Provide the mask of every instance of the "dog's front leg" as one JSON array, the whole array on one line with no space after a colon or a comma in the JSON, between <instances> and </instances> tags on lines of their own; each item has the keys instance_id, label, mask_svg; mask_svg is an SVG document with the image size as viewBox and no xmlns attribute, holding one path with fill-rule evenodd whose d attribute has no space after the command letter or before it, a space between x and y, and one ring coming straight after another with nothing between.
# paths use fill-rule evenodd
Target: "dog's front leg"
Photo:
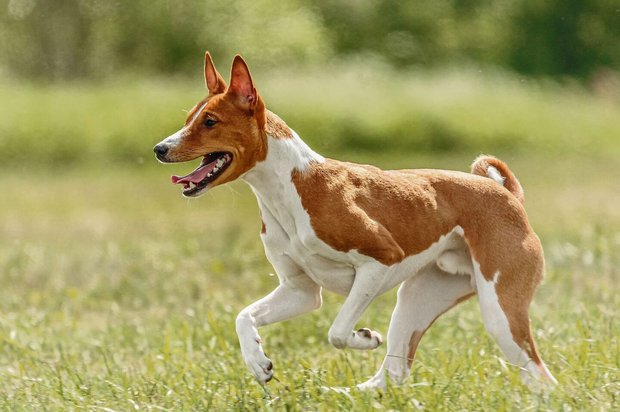
<instances>
[{"instance_id":1,"label":"dog's front leg","mask_svg":"<svg viewBox=\"0 0 620 412\"><path fill-rule=\"evenodd\" d=\"M374 349L382 343L382 338L380 334L374 331L364 328L357 331L353 331L354 327L364 311L370 303L377 295L383 286L387 272L387 267L377 262L368 262L357 268L353 285L343 305L331 327L328 334L329 342L337 348L341 349L347 347L358 349Z\"/></svg>"},{"instance_id":2,"label":"dog's front leg","mask_svg":"<svg viewBox=\"0 0 620 412\"><path fill-rule=\"evenodd\" d=\"M260 383L266 383L273 377L272 362L266 356L262 348L262 342L257 329L262 326L286 320L317 308L321 306L321 291L318 285L306 279L301 280L298 276L295 283L280 284L277 288L268 295L242 310L236 321L236 328L240 343L242 353L245 363Z\"/></svg>"}]
</instances>

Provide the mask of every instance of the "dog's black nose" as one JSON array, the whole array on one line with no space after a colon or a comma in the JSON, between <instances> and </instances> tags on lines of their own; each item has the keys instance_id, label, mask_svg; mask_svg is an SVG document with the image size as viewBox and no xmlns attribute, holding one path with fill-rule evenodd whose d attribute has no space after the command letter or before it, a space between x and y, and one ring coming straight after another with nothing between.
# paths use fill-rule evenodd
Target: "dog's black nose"
<instances>
[{"instance_id":1,"label":"dog's black nose","mask_svg":"<svg viewBox=\"0 0 620 412\"><path fill-rule=\"evenodd\" d=\"M159 156L163 156L168 152L169 148L168 146L162 143L161 143L157 145L156 145L153 150L154 150L155 154Z\"/></svg>"}]
</instances>

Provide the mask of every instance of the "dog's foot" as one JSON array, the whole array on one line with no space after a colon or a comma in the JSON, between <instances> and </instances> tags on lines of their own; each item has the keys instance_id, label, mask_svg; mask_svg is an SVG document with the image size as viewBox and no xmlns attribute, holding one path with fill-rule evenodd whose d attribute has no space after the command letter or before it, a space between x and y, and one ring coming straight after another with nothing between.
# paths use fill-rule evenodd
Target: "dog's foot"
<instances>
[{"instance_id":1,"label":"dog's foot","mask_svg":"<svg viewBox=\"0 0 620 412\"><path fill-rule=\"evenodd\" d=\"M363 350L374 349L383 343L382 336L377 332L371 330L367 328L362 328L352 334L347 345L350 348Z\"/></svg>"},{"instance_id":2,"label":"dog's foot","mask_svg":"<svg viewBox=\"0 0 620 412\"><path fill-rule=\"evenodd\" d=\"M379 374L364 382L357 385L356 386L357 389L363 391L368 391L381 390L386 388L386 379L384 374Z\"/></svg>"},{"instance_id":3,"label":"dog's foot","mask_svg":"<svg viewBox=\"0 0 620 412\"><path fill-rule=\"evenodd\" d=\"M547 368L545 364L537 365L533 362L531 360L526 366L521 369L521 378L524 384L534 393L541 393L553 391L558 384L557 380L553 376Z\"/></svg>"},{"instance_id":4,"label":"dog's foot","mask_svg":"<svg viewBox=\"0 0 620 412\"><path fill-rule=\"evenodd\" d=\"M273 377L273 364L271 360L261 351L256 351L254 354L244 359L246 364L260 384L264 384L270 381Z\"/></svg>"}]
</instances>

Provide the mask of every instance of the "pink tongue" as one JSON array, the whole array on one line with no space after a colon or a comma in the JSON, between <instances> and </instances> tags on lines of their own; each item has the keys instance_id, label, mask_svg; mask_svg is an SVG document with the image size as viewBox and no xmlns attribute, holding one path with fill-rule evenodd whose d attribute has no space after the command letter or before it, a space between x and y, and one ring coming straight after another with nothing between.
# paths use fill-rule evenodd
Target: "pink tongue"
<instances>
[{"instance_id":1,"label":"pink tongue","mask_svg":"<svg viewBox=\"0 0 620 412\"><path fill-rule=\"evenodd\" d=\"M202 164L195 170L189 174L185 176L181 177L175 175L171 177L172 184L187 184L192 182L197 184L206 178L207 174L211 172L214 169L217 159L212 162L206 165Z\"/></svg>"}]
</instances>

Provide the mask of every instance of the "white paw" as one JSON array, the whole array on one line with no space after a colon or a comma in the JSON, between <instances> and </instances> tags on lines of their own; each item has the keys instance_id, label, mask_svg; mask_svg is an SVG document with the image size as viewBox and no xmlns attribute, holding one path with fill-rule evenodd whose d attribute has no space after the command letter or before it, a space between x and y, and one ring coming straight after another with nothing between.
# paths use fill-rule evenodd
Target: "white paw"
<instances>
[{"instance_id":1,"label":"white paw","mask_svg":"<svg viewBox=\"0 0 620 412\"><path fill-rule=\"evenodd\" d=\"M244 356L244 361L255 377L259 382L259 383L264 384L270 381L273 377L273 365L270 359L266 357L262 350L259 350L248 356Z\"/></svg>"},{"instance_id":2,"label":"white paw","mask_svg":"<svg viewBox=\"0 0 620 412\"><path fill-rule=\"evenodd\" d=\"M521 378L524 384L534 393L539 393L550 392L558 385L557 381L549 371L544 363L541 365L536 365L534 362L530 361L525 367L521 369Z\"/></svg>"},{"instance_id":3,"label":"white paw","mask_svg":"<svg viewBox=\"0 0 620 412\"><path fill-rule=\"evenodd\" d=\"M365 382L356 385L356 389L364 391L371 391L385 389L386 387L386 382L384 374L380 374L372 378Z\"/></svg>"},{"instance_id":4,"label":"white paw","mask_svg":"<svg viewBox=\"0 0 620 412\"><path fill-rule=\"evenodd\" d=\"M348 347L355 349L359 349L364 350L376 348L383 343L382 336L377 332L371 330L367 328L363 328L353 333L348 342Z\"/></svg>"}]
</instances>

